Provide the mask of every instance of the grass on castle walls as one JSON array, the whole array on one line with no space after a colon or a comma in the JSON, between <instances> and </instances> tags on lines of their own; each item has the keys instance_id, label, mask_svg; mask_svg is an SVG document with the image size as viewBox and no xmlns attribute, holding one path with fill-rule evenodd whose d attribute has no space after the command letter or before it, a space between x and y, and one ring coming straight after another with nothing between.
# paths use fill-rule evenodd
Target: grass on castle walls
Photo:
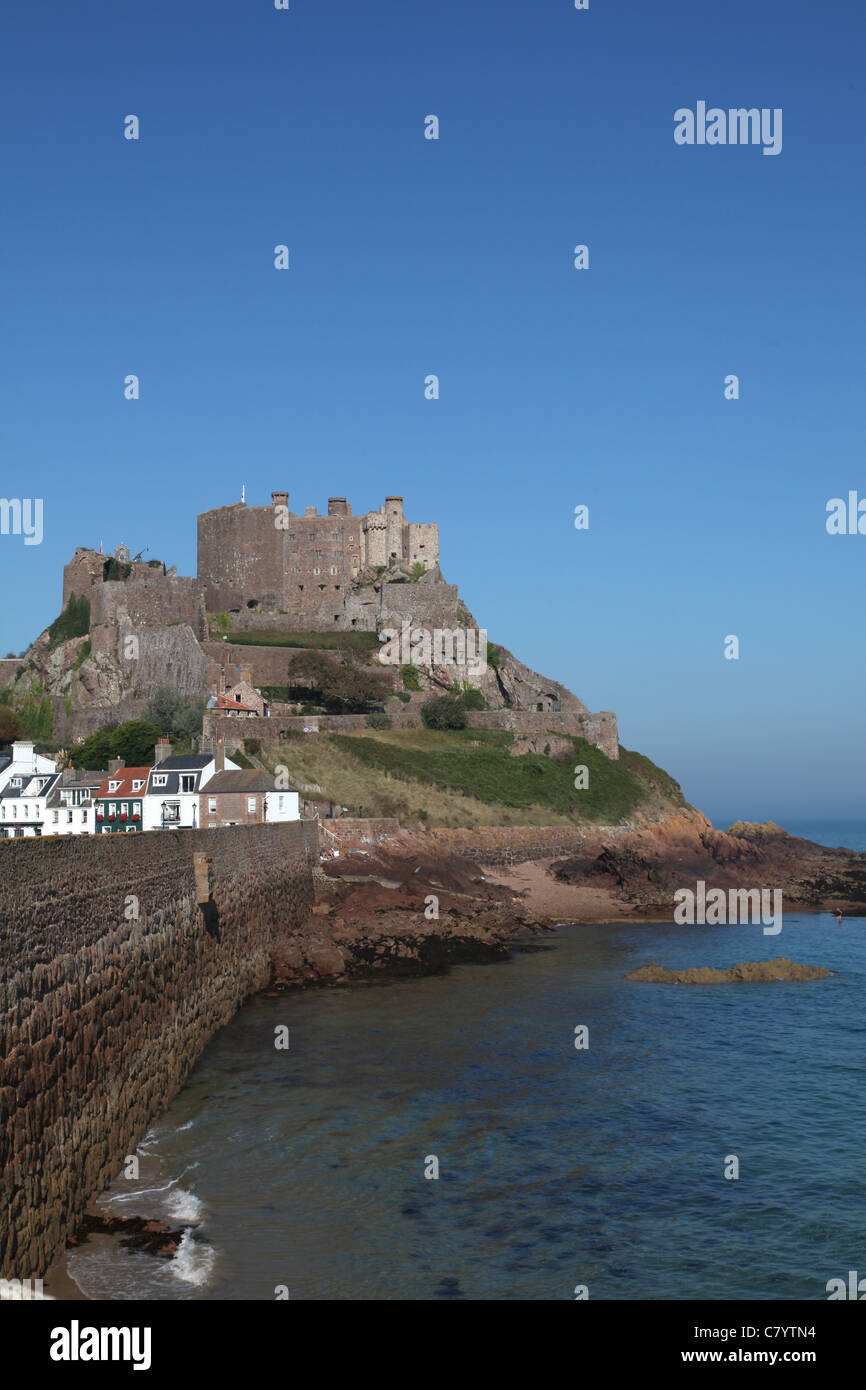
<instances>
[{"instance_id":1,"label":"grass on castle walls","mask_svg":"<svg viewBox=\"0 0 866 1390\"><path fill-rule=\"evenodd\" d=\"M241 632L229 632L225 634L231 644L239 645L292 648L307 650L331 650L352 651L363 654L378 650L381 645L376 633L355 631L331 632L305 632L289 634L271 630L250 630Z\"/></svg>"},{"instance_id":2,"label":"grass on castle walls","mask_svg":"<svg viewBox=\"0 0 866 1390\"><path fill-rule=\"evenodd\" d=\"M619 762L612 762L585 740L573 739L574 756L561 764L540 753L510 757L511 733L469 729L449 732L391 730L361 735L323 734L288 740L263 754L271 769L282 763L293 780L321 785L330 797L356 814L396 816L407 826L543 825L615 824L638 810L650 814L685 803L677 783L643 756L622 750ZM589 769L589 787L579 791L574 788L574 768L580 763Z\"/></svg>"}]
</instances>

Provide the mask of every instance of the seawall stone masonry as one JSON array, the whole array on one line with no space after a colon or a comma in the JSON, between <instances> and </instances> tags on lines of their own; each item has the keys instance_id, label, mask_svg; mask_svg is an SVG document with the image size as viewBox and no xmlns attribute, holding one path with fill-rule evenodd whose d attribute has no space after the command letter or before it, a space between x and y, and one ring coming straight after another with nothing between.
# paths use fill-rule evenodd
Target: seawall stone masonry
<instances>
[{"instance_id":1,"label":"seawall stone masonry","mask_svg":"<svg viewBox=\"0 0 866 1390\"><path fill-rule=\"evenodd\" d=\"M312 874L318 831L312 822L115 837L7 841L0 852L0 1124L0 1278L43 1277L83 1218L87 1201L113 1179L155 1119L183 1085L205 1045L251 993L269 983L274 946L304 922L313 904Z\"/></svg>"}]
</instances>

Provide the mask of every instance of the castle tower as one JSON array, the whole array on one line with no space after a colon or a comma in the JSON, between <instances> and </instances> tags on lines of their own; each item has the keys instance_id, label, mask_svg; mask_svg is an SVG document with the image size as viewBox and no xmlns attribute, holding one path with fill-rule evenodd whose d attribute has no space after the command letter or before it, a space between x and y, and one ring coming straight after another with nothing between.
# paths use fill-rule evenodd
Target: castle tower
<instances>
[{"instance_id":1,"label":"castle tower","mask_svg":"<svg viewBox=\"0 0 866 1390\"><path fill-rule=\"evenodd\" d=\"M386 535L387 527L386 518L378 513L370 513L364 518L363 525L364 546L363 551L363 564L370 567L386 565Z\"/></svg>"},{"instance_id":2,"label":"castle tower","mask_svg":"<svg viewBox=\"0 0 866 1390\"><path fill-rule=\"evenodd\" d=\"M386 563L390 565L401 562L404 557L403 532L404 521L402 496L387 496L385 503L386 533Z\"/></svg>"}]
</instances>

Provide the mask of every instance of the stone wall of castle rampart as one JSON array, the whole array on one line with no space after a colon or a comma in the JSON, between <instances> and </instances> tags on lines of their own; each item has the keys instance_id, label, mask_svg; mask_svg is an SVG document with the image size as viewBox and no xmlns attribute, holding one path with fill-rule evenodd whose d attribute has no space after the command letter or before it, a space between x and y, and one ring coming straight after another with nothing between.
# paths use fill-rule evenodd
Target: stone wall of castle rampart
<instances>
[{"instance_id":1,"label":"stone wall of castle rampart","mask_svg":"<svg viewBox=\"0 0 866 1390\"><path fill-rule=\"evenodd\" d=\"M17 658L13 659L4 659L0 660L0 689L12 684L16 677L19 668L26 663Z\"/></svg>"},{"instance_id":2,"label":"stone wall of castle rampart","mask_svg":"<svg viewBox=\"0 0 866 1390\"><path fill-rule=\"evenodd\" d=\"M468 716L469 727L506 730L516 733L536 734L543 731L583 738L598 747L612 760L618 759L619 750L616 715L611 712L588 713L583 714L570 711L558 711L536 712L529 710L506 709L486 712L471 712Z\"/></svg>"},{"instance_id":3,"label":"stone wall of castle rampart","mask_svg":"<svg viewBox=\"0 0 866 1390\"><path fill-rule=\"evenodd\" d=\"M114 836L2 841L0 854L0 1056L4 1057L0 1086L0 1278L42 1278L81 1221L88 1200L110 1182L182 1084L214 1031L229 1021L248 995L269 982L271 953L283 932L299 926L312 904L312 858L318 843L313 822L280 825ZM199 907L193 861L196 852L213 856L212 903Z\"/></svg>"},{"instance_id":4,"label":"stone wall of castle rampart","mask_svg":"<svg viewBox=\"0 0 866 1390\"><path fill-rule=\"evenodd\" d=\"M156 570L152 577L96 584L89 592L91 603L91 626L116 624L127 617L133 629L185 623L191 628L198 639L206 636L205 614L202 591L197 579L182 577L168 577Z\"/></svg>"},{"instance_id":5,"label":"stone wall of castle rampart","mask_svg":"<svg viewBox=\"0 0 866 1390\"><path fill-rule=\"evenodd\" d=\"M518 734L540 734L545 732L583 738L598 747L611 759L618 758L616 716L607 712L583 715L567 712L536 713L531 711L502 710L468 713L469 728L505 730ZM370 728L365 714L341 715L280 716L243 718L205 714L204 734L224 739L227 750L241 747L244 739L258 739L264 744L276 744L287 734L305 733L362 732ZM429 696L423 693L416 701L387 711L391 729L421 728L419 705Z\"/></svg>"}]
</instances>

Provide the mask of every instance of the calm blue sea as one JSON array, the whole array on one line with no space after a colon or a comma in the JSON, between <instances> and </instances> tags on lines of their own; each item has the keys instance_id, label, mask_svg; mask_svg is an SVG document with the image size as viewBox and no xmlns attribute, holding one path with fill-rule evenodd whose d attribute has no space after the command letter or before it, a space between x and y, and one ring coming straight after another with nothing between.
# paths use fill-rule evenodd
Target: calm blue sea
<instances>
[{"instance_id":1,"label":"calm blue sea","mask_svg":"<svg viewBox=\"0 0 866 1390\"><path fill-rule=\"evenodd\" d=\"M139 1181L118 1181L102 1201L114 1211L162 1216L186 1227L183 1246L170 1262L127 1252L105 1238L71 1255L69 1272L93 1298L273 1299L279 1285L294 1299L572 1299L576 1284L587 1284L591 1299L825 1299L827 1280L866 1267L862 1105L865 1039L866 920L786 915L781 936L766 937L759 926L584 926L563 928L540 949L516 952L508 963L456 967L448 976L257 998L210 1044L186 1088L142 1146ZM780 955L832 969L832 978L814 983L688 987L627 984L622 976L642 963L726 965ZM275 1028L290 1027L290 1050L274 1049ZM589 1026L589 1050L573 1047L578 1025ZM723 1177L730 1155L739 1160L739 1179ZM435 1155L439 1179L424 1177Z\"/></svg>"}]
</instances>

